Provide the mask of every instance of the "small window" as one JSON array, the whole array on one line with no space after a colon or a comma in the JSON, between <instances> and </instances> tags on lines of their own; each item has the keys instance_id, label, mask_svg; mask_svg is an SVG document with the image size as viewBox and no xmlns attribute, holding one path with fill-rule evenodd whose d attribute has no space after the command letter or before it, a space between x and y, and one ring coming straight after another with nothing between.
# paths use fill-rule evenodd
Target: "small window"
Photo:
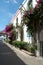
<instances>
[{"instance_id":1,"label":"small window","mask_svg":"<svg viewBox=\"0 0 43 65\"><path fill-rule=\"evenodd\" d=\"M18 39L18 32L16 32L16 39Z\"/></svg>"},{"instance_id":2,"label":"small window","mask_svg":"<svg viewBox=\"0 0 43 65\"><path fill-rule=\"evenodd\" d=\"M16 20L16 26L18 26L18 17Z\"/></svg>"}]
</instances>

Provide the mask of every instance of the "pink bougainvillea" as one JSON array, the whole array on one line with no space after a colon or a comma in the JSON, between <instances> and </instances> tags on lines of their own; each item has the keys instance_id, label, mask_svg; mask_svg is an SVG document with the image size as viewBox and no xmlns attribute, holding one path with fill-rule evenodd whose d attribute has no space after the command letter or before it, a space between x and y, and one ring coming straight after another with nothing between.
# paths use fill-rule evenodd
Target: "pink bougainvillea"
<instances>
[{"instance_id":1,"label":"pink bougainvillea","mask_svg":"<svg viewBox=\"0 0 43 65\"><path fill-rule=\"evenodd\" d=\"M6 32L9 32L11 30L11 26L9 25L7 25L5 29Z\"/></svg>"},{"instance_id":2,"label":"pink bougainvillea","mask_svg":"<svg viewBox=\"0 0 43 65\"><path fill-rule=\"evenodd\" d=\"M26 13L22 16L25 17L33 13L33 11L31 10L27 11L24 12Z\"/></svg>"},{"instance_id":3,"label":"pink bougainvillea","mask_svg":"<svg viewBox=\"0 0 43 65\"><path fill-rule=\"evenodd\" d=\"M40 5L41 4L41 0L37 0L37 4L35 6L34 10L38 10L37 9Z\"/></svg>"},{"instance_id":4,"label":"pink bougainvillea","mask_svg":"<svg viewBox=\"0 0 43 65\"><path fill-rule=\"evenodd\" d=\"M37 3L40 4L41 0L37 0Z\"/></svg>"}]
</instances>

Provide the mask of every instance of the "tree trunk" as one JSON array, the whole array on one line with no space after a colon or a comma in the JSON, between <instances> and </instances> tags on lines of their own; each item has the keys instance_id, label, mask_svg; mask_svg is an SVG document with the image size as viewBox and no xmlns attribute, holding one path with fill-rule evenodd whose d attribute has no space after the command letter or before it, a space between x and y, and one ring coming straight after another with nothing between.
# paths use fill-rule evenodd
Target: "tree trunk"
<instances>
[{"instance_id":1,"label":"tree trunk","mask_svg":"<svg viewBox=\"0 0 43 65\"><path fill-rule=\"evenodd\" d=\"M35 44L36 42L36 33L33 33L32 38L32 43Z\"/></svg>"},{"instance_id":2,"label":"tree trunk","mask_svg":"<svg viewBox=\"0 0 43 65\"><path fill-rule=\"evenodd\" d=\"M21 41L23 41L23 27L21 30L21 34L20 32L21 36Z\"/></svg>"}]
</instances>

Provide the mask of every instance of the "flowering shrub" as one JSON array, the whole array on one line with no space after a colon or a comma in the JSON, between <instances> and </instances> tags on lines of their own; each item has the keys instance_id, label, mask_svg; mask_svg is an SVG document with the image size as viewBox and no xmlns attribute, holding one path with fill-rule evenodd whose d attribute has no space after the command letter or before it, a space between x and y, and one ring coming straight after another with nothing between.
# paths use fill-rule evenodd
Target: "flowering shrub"
<instances>
[{"instance_id":1,"label":"flowering shrub","mask_svg":"<svg viewBox=\"0 0 43 65\"><path fill-rule=\"evenodd\" d=\"M12 43L12 41L16 39L16 33L15 28L11 23L9 26L8 24L5 28L4 33L8 35L10 40L10 43Z\"/></svg>"},{"instance_id":2,"label":"flowering shrub","mask_svg":"<svg viewBox=\"0 0 43 65\"><path fill-rule=\"evenodd\" d=\"M22 49L29 51L29 44L27 42L19 41L13 41L12 43L14 46L19 48Z\"/></svg>"},{"instance_id":3,"label":"flowering shrub","mask_svg":"<svg viewBox=\"0 0 43 65\"><path fill-rule=\"evenodd\" d=\"M40 4L41 2L41 0L38 0L37 3Z\"/></svg>"},{"instance_id":4,"label":"flowering shrub","mask_svg":"<svg viewBox=\"0 0 43 65\"><path fill-rule=\"evenodd\" d=\"M11 26L7 25L5 29L5 32L7 32L11 31Z\"/></svg>"},{"instance_id":5,"label":"flowering shrub","mask_svg":"<svg viewBox=\"0 0 43 65\"><path fill-rule=\"evenodd\" d=\"M27 30L29 30L31 34L38 31L41 27L42 25L43 27L43 2L40 0L37 1L37 6L36 4L35 8L29 10L24 12L23 19L23 20L27 27Z\"/></svg>"}]
</instances>

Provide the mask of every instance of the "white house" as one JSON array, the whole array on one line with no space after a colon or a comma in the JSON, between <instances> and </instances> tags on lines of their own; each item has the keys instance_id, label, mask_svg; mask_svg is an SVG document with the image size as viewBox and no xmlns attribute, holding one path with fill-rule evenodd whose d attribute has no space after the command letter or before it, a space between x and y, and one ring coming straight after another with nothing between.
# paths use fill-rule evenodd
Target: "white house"
<instances>
[{"instance_id":1,"label":"white house","mask_svg":"<svg viewBox=\"0 0 43 65\"><path fill-rule=\"evenodd\" d=\"M27 10L27 5L30 0L24 0L24 1L17 11L14 17L12 18L11 23L14 23L12 24L16 27L17 23L20 27L22 21L22 17L25 10ZM43 42L43 30L41 30L39 34L40 41L39 43L38 34L36 32L36 37L38 48L37 55L40 56L40 55L43 56L43 44L42 45ZM25 24L23 27L23 41L30 43L32 43L32 37L28 35L27 30L27 28ZM18 28L16 28L17 33L17 40L20 41L21 40L20 37L20 32ZM35 7L36 3L37 5L36 1L37 0L32 0L32 6ZM42 43L40 43L41 41Z\"/></svg>"},{"instance_id":2,"label":"white house","mask_svg":"<svg viewBox=\"0 0 43 65\"><path fill-rule=\"evenodd\" d=\"M13 24L16 28L16 24L21 25L22 18L24 11L28 9L27 7L29 2L31 1L29 0L24 0L22 4L17 11L14 17L12 18L11 23L13 23ZM29 34L28 36L27 29L26 25L24 25L23 28L24 32L23 30L23 41L30 43L32 43L32 38ZM20 40L20 33L18 29L17 28L17 33L18 37L17 35L17 40L21 41ZM32 6L35 7L36 3L37 5L36 1L32 0Z\"/></svg>"},{"instance_id":3,"label":"white house","mask_svg":"<svg viewBox=\"0 0 43 65\"><path fill-rule=\"evenodd\" d=\"M17 11L15 16L12 18L11 23L14 23L12 24L16 27L17 22L19 26L20 24L21 26L21 24L23 13L26 9L27 11L27 5L29 1L30 0L24 0L24 1ZM27 30L27 28L25 24L23 27L23 41L30 43L32 43L32 38L28 35ZM18 29L17 30L18 36L17 40L21 41L19 40L21 40L20 37L20 33Z\"/></svg>"}]
</instances>

